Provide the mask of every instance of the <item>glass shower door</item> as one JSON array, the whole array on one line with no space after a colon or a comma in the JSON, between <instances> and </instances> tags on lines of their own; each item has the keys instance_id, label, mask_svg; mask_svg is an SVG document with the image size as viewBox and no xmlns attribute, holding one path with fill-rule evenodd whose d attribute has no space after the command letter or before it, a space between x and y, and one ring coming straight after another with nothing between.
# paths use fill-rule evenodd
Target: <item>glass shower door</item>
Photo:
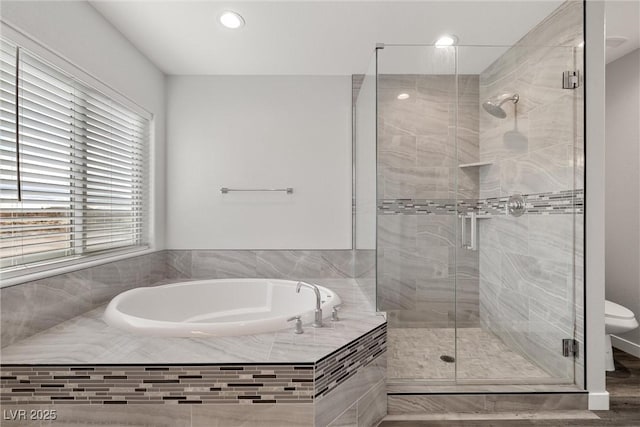
<instances>
[{"instance_id":1,"label":"glass shower door","mask_svg":"<svg viewBox=\"0 0 640 427\"><path fill-rule=\"evenodd\" d=\"M455 48L438 48L431 46L406 46L388 45L378 50L377 95L378 118L377 153L377 308L388 313L388 377L392 381L455 382L456 264L456 176L457 166L455 142L456 82L456 61Z\"/></svg>"},{"instance_id":2,"label":"glass shower door","mask_svg":"<svg viewBox=\"0 0 640 427\"><path fill-rule=\"evenodd\" d=\"M563 353L577 341L580 347L581 274L582 168L582 88L563 89L563 71L576 69L581 51L574 46L448 47L387 45L377 51L376 104L377 108L376 187L376 274L377 308L388 313L388 375L390 383L453 384L572 384L580 379L582 356Z\"/></svg>"},{"instance_id":3,"label":"glass shower door","mask_svg":"<svg viewBox=\"0 0 640 427\"><path fill-rule=\"evenodd\" d=\"M461 239L456 247L456 339L457 381L495 383L574 383L575 360L572 354L563 354L563 345L571 345L576 335L576 277L577 266L576 237L577 221L581 220L582 193L575 167L581 155L582 88L563 89L563 72L576 69L576 47L516 46L510 48L486 47L459 47L457 138L459 221ZM488 64L482 63L487 57L494 60Z\"/></svg>"}]
</instances>

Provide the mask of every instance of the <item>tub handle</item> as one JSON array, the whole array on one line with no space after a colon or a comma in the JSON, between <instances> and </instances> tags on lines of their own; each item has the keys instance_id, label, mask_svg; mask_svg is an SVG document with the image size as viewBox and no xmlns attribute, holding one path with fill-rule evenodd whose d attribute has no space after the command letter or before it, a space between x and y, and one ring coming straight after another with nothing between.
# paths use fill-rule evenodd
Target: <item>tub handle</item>
<instances>
[{"instance_id":1,"label":"tub handle","mask_svg":"<svg viewBox=\"0 0 640 427\"><path fill-rule=\"evenodd\" d=\"M331 320L334 321L339 321L338 311L341 307L341 304L336 304L338 305L333 306L332 312L332 316Z\"/></svg>"},{"instance_id":2,"label":"tub handle","mask_svg":"<svg viewBox=\"0 0 640 427\"><path fill-rule=\"evenodd\" d=\"M304 333L304 331L302 327L302 323L301 316L299 315L287 319L287 321L296 321L294 333L296 334L300 334Z\"/></svg>"}]
</instances>

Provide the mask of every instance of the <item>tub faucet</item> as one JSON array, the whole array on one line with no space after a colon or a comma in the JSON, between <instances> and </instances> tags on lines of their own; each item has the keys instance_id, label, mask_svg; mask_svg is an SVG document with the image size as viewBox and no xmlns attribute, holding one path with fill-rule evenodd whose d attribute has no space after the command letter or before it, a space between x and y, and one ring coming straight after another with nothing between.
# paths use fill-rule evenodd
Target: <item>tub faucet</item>
<instances>
[{"instance_id":1,"label":"tub faucet","mask_svg":"<svg viewBox=\"0 0 640 427\"><path fill-rule=\"evenodd\" d=\"M323 327L322 318L323 318L321 306L321 295L319 290L316 285L303 282L298 282L296 286L296 292L299 293L302 286L306 286L311 288L314 292L316 297L316 303L315 316L314 321L312 325L314 328L318 328Z\"/></svg>"}]
</instances>

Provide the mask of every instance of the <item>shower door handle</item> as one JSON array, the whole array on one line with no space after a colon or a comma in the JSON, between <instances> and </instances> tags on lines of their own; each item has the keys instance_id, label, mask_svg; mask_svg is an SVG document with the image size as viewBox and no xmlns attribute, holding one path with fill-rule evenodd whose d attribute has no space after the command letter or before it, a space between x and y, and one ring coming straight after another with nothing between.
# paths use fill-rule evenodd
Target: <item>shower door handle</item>
<instances>
[{"instance_id":1,"label":"shower door handle","mask_svg":"<svg viewBox=\"0 0 640 427\"><path fill-rule=\"evenodd\" d=\"M477 251L477 212L471 212L468 216L465 214L460 215L461 221L461 239L462 247L469 250ZM470 232L469 243L467 243L467 217L470 221Z\"/></svg>"},{"instance_id":2,"label":"shower door handle","mask_svg":"<svg viewBox=\"0 0 640 427\"><path fill-rule=\"evenodd\" d=\"M466 243L466 214L462 214L460 215L461 221L461 246L466 249L469 247Z\"/></svg>"},{"instance_id":3,"label":"shower door handle","mask_svg":"<svg viewBox=\"0 0 640 427\"><path fill-rule=\"evenodd\" d=\"M462 247L465 249L471 249L471 244L467 243L467 214L461 214L460 217L460 239L462 242ZM471 227L473 231L473 222L471 226ZM473 242L473 237L471 241Z\"/></svg>"},{"instance_id":4,"label":"shower door handle","mask_svg":"<svg viewBox=\"0 0 640 427\"><path fill-rule=\"evenodd\" d=\"M471 234L470 238L470 242L469 249L473 251L477 251L477 213L475 212L471 212L470 215L470 234Z\"/></svg>"}]
</instances>

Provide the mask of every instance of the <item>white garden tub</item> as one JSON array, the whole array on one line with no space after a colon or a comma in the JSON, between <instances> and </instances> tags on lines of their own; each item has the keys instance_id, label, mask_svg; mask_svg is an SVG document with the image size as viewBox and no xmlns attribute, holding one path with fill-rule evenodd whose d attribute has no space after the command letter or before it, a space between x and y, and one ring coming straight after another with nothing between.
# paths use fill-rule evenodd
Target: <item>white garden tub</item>
<instances>
[{"instance_id":1,"label":"white garden tub","mask_svg":"<svg viewBox=\"0 0 640 427\"><path fill-rule=\"evenodd\" d=\"M266 279L219 279L178 283L153 287L137 288L122 293L113 298L106 308L103 319L110 325L141 335L183 337L206 336L228 336L258 334L294 327L294 323L286 320L300 314L305 325L313 322L316 299L314 291L305 285L296 293L297 281ZM321 294L323 318L330 317L333 306L341 303L337 293L318 285Z\"/></svg>"}]
</instances>

